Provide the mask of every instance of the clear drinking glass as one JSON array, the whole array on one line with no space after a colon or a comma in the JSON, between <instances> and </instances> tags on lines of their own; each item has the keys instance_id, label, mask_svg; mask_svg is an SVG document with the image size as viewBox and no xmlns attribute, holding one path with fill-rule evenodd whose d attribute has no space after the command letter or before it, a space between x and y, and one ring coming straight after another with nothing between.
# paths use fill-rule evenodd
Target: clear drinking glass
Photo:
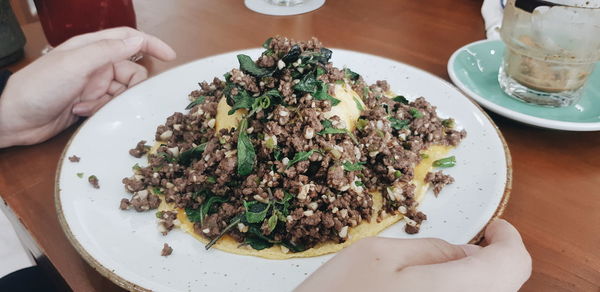
<instances>
[{"instance_id":1,"label":"clear drinking glass","mask_svg":"<svg viewBox=\"0 0 600 292\"><path fill-rule=\"evenodd\" d=\"M266 0L271 4L281 6L294 6L303 4L304 1L302 0Z\"/></svg>"},{"instance_id":2,"label":"clear drinking glass","mask_svg":"<svg viewBox=\"0 0 600 292\"><path fill-rule=\"evenodd\" d=\"M594 67L596 61L600 60L600 0L509 0L505 8L501 32L501 36L506 46L505 54L498 77L501 88L509 95L526 102L541 105L558 107L572 105L580 99L585 84Z\"/></svg>"},{"instance_id":3,"label":"clear drinking glass","mask_svg":"<svg viewBox=\"0 0 600 292\"><path fill-rule=\"evenodd\" d=\"M136 18L132 0L34 0L44 33L50 45L54 47L76 35L92 32L112 27L125 26L136 28Z\"/></svg>"}]
</instances>

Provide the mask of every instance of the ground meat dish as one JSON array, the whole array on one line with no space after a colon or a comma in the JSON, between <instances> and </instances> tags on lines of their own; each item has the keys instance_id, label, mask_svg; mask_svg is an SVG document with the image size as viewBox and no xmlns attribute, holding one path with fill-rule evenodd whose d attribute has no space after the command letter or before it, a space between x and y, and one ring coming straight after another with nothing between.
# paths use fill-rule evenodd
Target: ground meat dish
<instances>
[{"instance_id":1,"label":"ground meat dish","mask_svg":"<svg viewBox=\"0 0 600 292\"><path fill-rule=\"evenodd\" d=\"M349 69L338 69L329 62L332 53L315 38L305 42L298 42L282 37L275 37L264 42L265 52L254 62L248 56L238 55L240 66L224 75L224 80L216 78L211 82L200 82L200 88L190 94L191 102L184 113L178 112L168 117L165 124L158 126L155 139L162 143L155 154L149 154L147 167L134 167L134 176L123 179L126 189L133 194L132 200L124 199L120 205L121 209L134 208L139 211L154 209L159 203L158 194L167 202L184 209L196 232L216 241L225 234L255 249L263 249L279 243L293 252L301 251L325 241L342 242L348 240L348 230L364 221L375 220L386 214L403 214L407 220L406 231L415 234L426 215L416 210L415 187L411 182L414 176L414 168L422 159L421 152L432 145L457 145L467 133L454 129L453 122L438 117L433 106L422 97L410 102L403 97L391 95L389 85L384 80L368 85L360 75ZM355 102L361 113L354 131L350 132L343 119L337 116L326 116L327 112L340 101L333 96L334 85L347 83L363 100ZM216 130L217 103L224 97L234 110L242 109L246 113L236 128ZM373 214L373 200L367 190L383 192L384 214ZM173 227L174 214L159 214L163 234ZM136 157L146 150L145 141L141 141L130 153ZM434 179L434 185L444 182Z\"/></svg>"},{"instance_id":2,"label":"ground meat dish","mask_svg":"<svg viewBox=\"0 0 600 292\"><path fill-rule=\"evenodd\" d=\"M454 182L454 178L449 175L443 174L441 170L437 172L430 172L426 175L425 180L426 182L431 183L433 187L433 191L436 196L441 192L442 188L448 184L452 184Z\"/></svg>"},{"instance_id":3,"label":"ground meat dish","mask_svg":"<svg viewBox=\"0 0 600 292\"><path fill-rule=\"evenodd\" d=\"M171 248L167 243L164 243L163 248L161 251L161 256L168 256L172 254L173 250L172 246Z\"/></svg>"}]
</instances>

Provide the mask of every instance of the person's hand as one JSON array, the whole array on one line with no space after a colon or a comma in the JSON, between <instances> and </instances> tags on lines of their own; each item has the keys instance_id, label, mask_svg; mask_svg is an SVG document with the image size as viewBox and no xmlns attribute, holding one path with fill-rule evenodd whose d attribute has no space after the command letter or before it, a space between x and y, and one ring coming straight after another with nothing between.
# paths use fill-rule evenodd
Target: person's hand
<instances>
[{"instance_id":1,"label":"person's hand","mask_svg":"<svg viewBox=\"0 0 600 292\"><path fill-rule=\"evenodd\" d=\"M29 145L47 140L75 122L82 116L90 116L107 102L128 88L147 78L147 72L144 67L128 60L139 51L167 62L175 58L175 52L166 44L155 37L130 28L122 27L77 36L56 47L50 52L11 76L0 99L0 148L15 145Z\"/></svg>"},{"instance_id":2,"label":"person's hand","mask_svg":"<svg viewBox=\"0 0 600 292\"><path fill-rule=\"evenodd\" d=\"M295 289L298 291L462 291L483 291L487 292L504 291L517 291L531 274L531 259L517 230L505 220L494 220L485 231L485 247L473 245L453 245L438 239L395 239L374 237L361 240L341 252L321 267Z\"/></svg>"}]
</instances>

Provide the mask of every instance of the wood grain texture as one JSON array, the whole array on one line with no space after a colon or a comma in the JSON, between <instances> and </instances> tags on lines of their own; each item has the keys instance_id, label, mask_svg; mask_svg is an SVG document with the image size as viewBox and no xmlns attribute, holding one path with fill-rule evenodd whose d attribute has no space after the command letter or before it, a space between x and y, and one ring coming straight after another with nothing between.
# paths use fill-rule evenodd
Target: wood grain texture
<instances>
[{"instance_id":1,"label":"wood grain texture","mask_svg":"<svg viewBox=\"0 0 600 292\"><path fill-rule=\"evenodd\" d=\"M142 63L155 75L172 67L200 58L224 52L257 46L269 36L279 34L297 39L320 38L328 47L349 49L383 56L416 66L448 80L446 69L447 60L453 51L467 43L484 38L483 22L480 15L481 1L473 0L454 1L448 0L415 1L384 0L379 1L347 0L328 0L322 8L314 12L298 16L280 17L262 15L249 11L240 0L201 1L197 0L135 0L139 28L161 38L172 45L179 54L175 62L163 63L145 58ZM512 195L504 216L520 230L533 259L534 273L521 291L600 291L600 132L581 133L546 130L523 125L492 114L507 140L513 156L514 177ZM58 224L53 203L54 174L60 153L76 127L72 127L49 141L33 146L0 150L0 194L15 212L74 291L117 291L121 290L97 273L83 261L69 244ZM45 42L38 22L23 26L28 39L25 59L10 69L17 70L37 58Z\"/></svg>"}]
</instances>

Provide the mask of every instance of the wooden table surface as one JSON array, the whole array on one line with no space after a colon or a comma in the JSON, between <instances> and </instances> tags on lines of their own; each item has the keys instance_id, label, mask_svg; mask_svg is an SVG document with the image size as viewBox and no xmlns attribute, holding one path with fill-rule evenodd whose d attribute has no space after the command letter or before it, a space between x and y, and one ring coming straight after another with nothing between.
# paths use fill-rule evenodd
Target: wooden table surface
<instances>
[{"instance_id":1,"label":"wooden table surface","mask_svg":"<svg viewBox=\"0 0 600 292\"><path fill-rule=\"evenodd\" d=\"M353 0L330 0L319 10L299 16L276 17L257 14L246 9L241 0L202 1L198 0L135 0L139 28L161 38L173 46L179 55L176 61L165 63L147 59L142 62L155 75L177 65L214 54L257 46L269 36L279 34L303 40L315 35L329 47L349 49L383 56L416 66L448 80L446 64L452 52L467 43L484 38L484 28L480 13L481 0L435 0L423 1L399 0L375 1ZM512 196L503 217L513 223L520 231L533 258L533 274L521 291L600 291L600 132L583 133L554 131L531 127L490 114L505 136L512 154L514 172ZM118 287L93 270L77 253L69 243L58 223L53 199L55 169L62 149L74 131L75 125L49 141L34 146L0 149L0 194L13 210L72 289L76 291L120 291ZM46 42L38 22L23 26L28 40L25 59L9 68L15 71L36 59Z\"/></svg>"}]
</instances>

